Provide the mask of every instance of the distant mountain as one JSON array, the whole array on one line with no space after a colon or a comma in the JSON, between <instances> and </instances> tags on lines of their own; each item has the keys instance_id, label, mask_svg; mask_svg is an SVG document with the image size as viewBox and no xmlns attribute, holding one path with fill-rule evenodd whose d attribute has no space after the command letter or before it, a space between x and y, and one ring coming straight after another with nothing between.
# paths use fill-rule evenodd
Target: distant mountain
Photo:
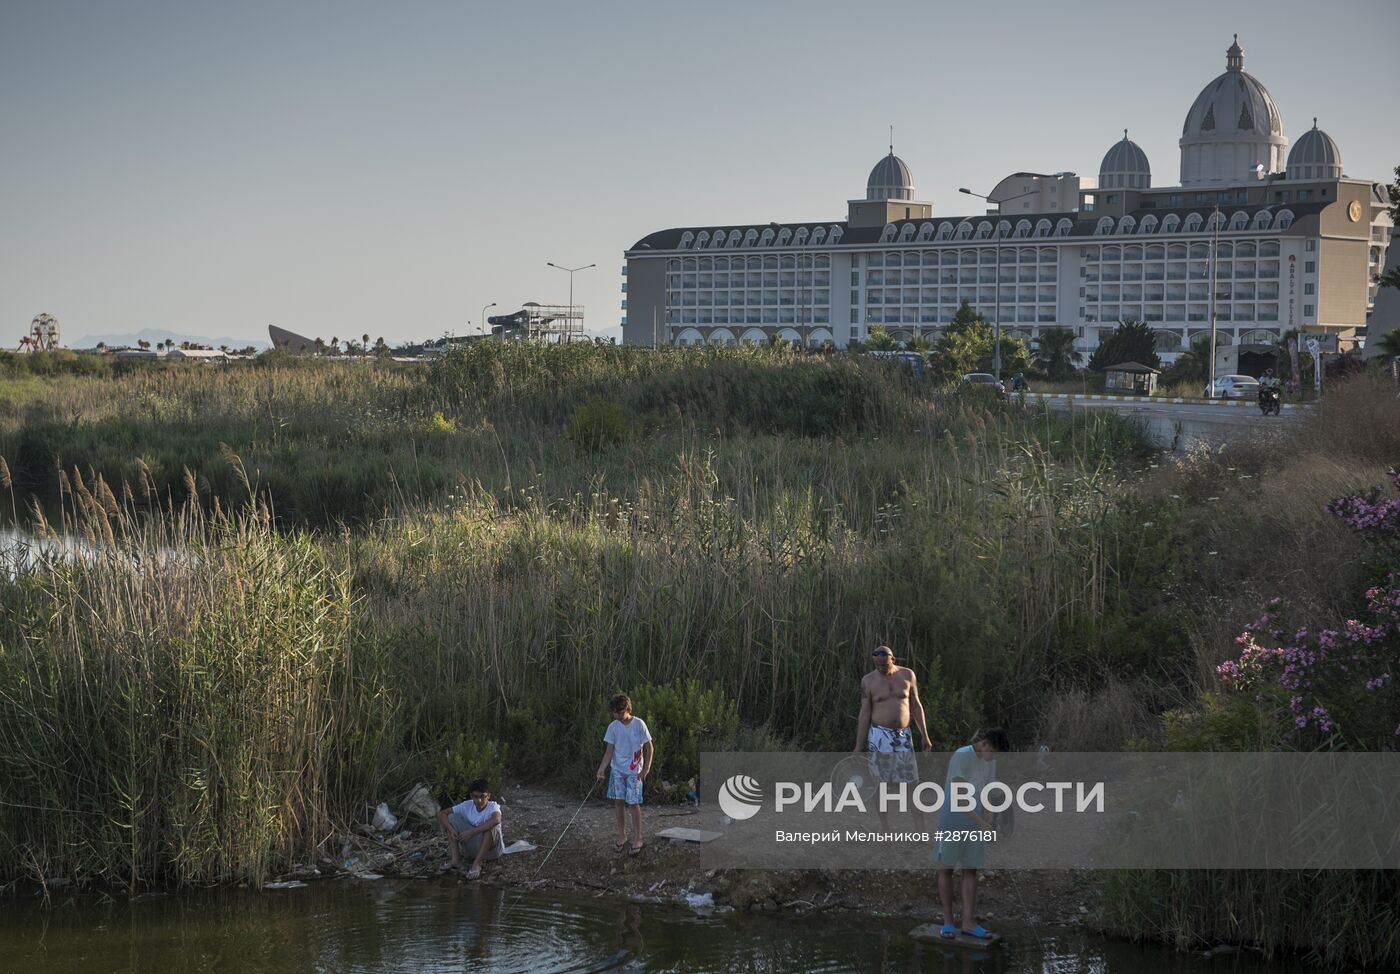
<instances>
[{"instance_id":1,"label":"distant mountain","mask_svg":"<svg viewBox=\"0 0 1400 974\"><path fill-rule=\"evenodd\" d=\"M137 332L129 333L94 335L85 335L76 340L65 340L63 344L71 348L93 348L100 342L108 346L136 346L140 340L148 341L153 346L168 339L173 340L177 347L182 341L217 348L226 345L231 348L240 349L251 345L261 350L272 347L268 341L231 337L211 337L158 329L144 329Z\"/></svg>"}]
</instances>

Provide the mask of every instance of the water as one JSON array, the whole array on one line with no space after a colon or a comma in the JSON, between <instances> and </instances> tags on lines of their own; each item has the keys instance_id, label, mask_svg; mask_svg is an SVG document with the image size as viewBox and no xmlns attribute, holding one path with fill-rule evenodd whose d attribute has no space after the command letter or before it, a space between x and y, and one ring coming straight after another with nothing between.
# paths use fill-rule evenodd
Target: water
<instances>
[{"instance_id":1,"label":"water","mask_svg":"<svg viewBox=\"0 0 1400 974\"><path fill-rule=\"evenodd\" d=\"M1078 932L1004 928L1008 943L984 953L956 951L908 939L912 920L832 915L801 917L697 916L684 909L546 892L510 895L500 888L452 882L342 880L277 892L233 890L119 901L89 897L56 898L47 908L38 902L0 903L0 970L62 974L246 972L364 974L424 972L701 972L984 972L988 974L1199 974L1252 974L1283 969L1240 953L1210 960L1151 947L1108 941Z\"/></svg>"}]
</instances>

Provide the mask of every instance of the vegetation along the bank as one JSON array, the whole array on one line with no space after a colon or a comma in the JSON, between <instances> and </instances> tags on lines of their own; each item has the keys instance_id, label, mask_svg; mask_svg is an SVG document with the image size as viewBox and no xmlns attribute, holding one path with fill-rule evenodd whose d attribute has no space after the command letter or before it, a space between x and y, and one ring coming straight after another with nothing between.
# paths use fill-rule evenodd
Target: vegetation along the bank
<instances>
[{"instance_id":1,"label":"vegetation along the bank","mask_svg":"<svg viewBox=\"0 0 1400 974\"><path fill-rule=\"evenodd\" d=\"M69 557L11 559L0 571L0 876L140 887L269 876L361 812L366 801L425 779L446 787L488 768L519 776L585 782L607 693L629 690L663 740L657 790L684 794L700 746L849 748L857 682L873 641L892 642L919 672L934 737L952 747L987 717L1059 749L1396 747L1365 708L1394 690L1318 680L1329 721L1300 726L1279 675L1261 671L1268 693L1232 683L1244 647L1234 639L1265 610L1296 628L1340 632L1386 592L1396 548L1376 529L1400 451L1400 403L1376 376L1340 384L1292 437L1175 458L1154 455L1132 423L1104 413L1058 414L1001 403L866 358L768 349L663 351L482 343L425 367L298 360L275 354L237 366L27 374L0 393L0 507L33 534L60 533L82 543ZM1128 935L1239 941L1379 962L1400 959L1391 874L1126 874L1109 877L1096 923ZM1265 625L1250 645L1286 648Z\"/></svg>"}]
</instances>

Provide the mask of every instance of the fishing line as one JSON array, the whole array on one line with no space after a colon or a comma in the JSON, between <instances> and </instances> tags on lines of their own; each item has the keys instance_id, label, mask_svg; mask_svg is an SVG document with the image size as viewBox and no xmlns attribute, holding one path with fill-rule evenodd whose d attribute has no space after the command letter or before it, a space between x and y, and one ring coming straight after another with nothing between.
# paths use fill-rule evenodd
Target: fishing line
<instances>
[{"instance_id":1,"label":"fishing line","mask_svg":"<svg viewBox=\"0 0 1400 974\"><path fill-rule=\"evenodd\" d=\"M554 844L544 858L529 882L533 884L540 874L567 832L592 796L600 782L596 780L564 828L560 833ZM524 893L525 888L518 890L512 902L508 903L506 907L497 918L496 925L500 926Z\"/></svg>"}]
</instances>

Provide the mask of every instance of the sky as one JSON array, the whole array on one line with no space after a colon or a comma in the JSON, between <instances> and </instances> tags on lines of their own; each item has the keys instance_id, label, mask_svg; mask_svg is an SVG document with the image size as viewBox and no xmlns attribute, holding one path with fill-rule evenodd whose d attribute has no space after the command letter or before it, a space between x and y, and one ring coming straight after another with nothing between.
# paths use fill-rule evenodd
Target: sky
<instances>
[{"instance_id":1,"label":"sky","mask_svg":"<svg viewBox=\"0 0 1400 974\"><path fill-rule=\"evenodd\" d=\"M1180 126L1198 91L1225 68L1225 51L1238 31L1246 66L1273 93L1292 141L1317 117L1341 148L1347 175L1389 182L1400 153L1388 103L1393 0L1137 2L748 2L445 3L0 0L0 347L13 348L40 311L56 315L67 338L150 329L266 340L269 323L312 337L382 336L390 343L477 331L483 304L508 313L527 301L566 303L570 276L546 265L598 265L573 276L592 333L619 335L623 250L649 232L666 227L841 219L894 134L895 151L912 167L917 195L941 215L982 212L958 187L985 191L1014 170L1092 174L1125 127L1150 157L1156 186L1178 181Z\"/></svg>"}]
</instances>

